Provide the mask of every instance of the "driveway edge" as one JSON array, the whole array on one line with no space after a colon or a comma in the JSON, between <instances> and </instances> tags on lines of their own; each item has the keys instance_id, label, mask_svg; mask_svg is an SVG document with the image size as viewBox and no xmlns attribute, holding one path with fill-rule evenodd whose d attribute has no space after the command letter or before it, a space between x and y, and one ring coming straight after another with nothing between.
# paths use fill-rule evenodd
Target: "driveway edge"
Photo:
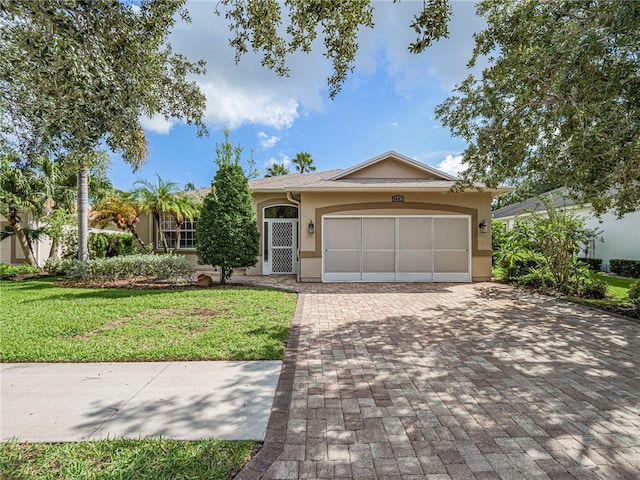
<instances>
[{"instance_id":1,"label":"driveway edge","mask_svg":"<svg viewBox=\"0 0 640 480\"><path fill-rule=\"evenodd\" d=\"M284 447L289 416L289 412L293 388L296 364L298 353L302 314L303 310L302 306L305 299L305 294L298 294L296 307L290 328L289 337L287 343L280 375L268 424L263 447L243 468L234 478L234 480L253 480L260 479L282 452Z\"/></svg>"}]
</instances>

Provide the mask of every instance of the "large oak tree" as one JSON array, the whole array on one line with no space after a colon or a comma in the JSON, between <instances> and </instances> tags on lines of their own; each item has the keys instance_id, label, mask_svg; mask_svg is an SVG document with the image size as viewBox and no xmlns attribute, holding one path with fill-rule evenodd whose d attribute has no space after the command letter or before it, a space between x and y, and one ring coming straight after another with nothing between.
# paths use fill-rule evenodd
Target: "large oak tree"
<instances>
[{"instance_id":1,"label":"large oak tree","mask_svg":"<svg viewBox=\"0 0 640 480\"><path fill-rule=\"evenodd\" d=\"M455 94L438 107L437 115L452 132L469 142L464 157L469 167L464 176L465 183L480 181L492 186L504 181L526 179L542 180L551 184L565 184L574 198L591 204L598 214L612 207L619 215L640 208L640 2L623 0L548 0L542 1L484 0L478 4L478 13L486 18L487 28L476 36L476 43L470 65L474 66L480 57L487 56L490 64L479 77L471 75L458 87Z\"/></svg>"}]
</instances>

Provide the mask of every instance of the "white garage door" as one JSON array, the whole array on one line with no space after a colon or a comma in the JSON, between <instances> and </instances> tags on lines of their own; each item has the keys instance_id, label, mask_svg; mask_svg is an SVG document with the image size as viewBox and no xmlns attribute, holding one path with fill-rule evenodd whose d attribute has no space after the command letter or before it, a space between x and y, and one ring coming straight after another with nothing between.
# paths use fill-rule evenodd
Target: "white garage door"
<instances>
[{"instance_id":1,"label":"white garage door","mask_svg":"<svg viewBox=\"0 0 640 480\"><path fill-rule=\"evenodd\" d=\"M352 217L328 216L323 218L323 281L358 281L373 282L396 281L423 281L466 282L471 281L470 216L366 216Z\"/></svg>"}]
</instances>

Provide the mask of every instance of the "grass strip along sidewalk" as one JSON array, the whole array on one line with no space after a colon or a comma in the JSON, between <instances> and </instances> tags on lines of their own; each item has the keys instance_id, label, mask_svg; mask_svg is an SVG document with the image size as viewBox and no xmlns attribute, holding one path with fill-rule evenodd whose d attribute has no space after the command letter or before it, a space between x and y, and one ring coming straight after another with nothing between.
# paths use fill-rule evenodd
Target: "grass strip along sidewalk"
<instances>
[{"instance_id":1,"label":"grass strip along sidewalk","mask_svg":"<svg viewBox=\"0 0 640 480\"><path fill-rule=\"evenodd\" d=\"M282 360L296 301L295 294L275 290L235 286L209 289L154 289L72 288L58 285L49 278L21 282L3 282L0 286L0 362L180 361L184 360ZM180 441L160 439L119 440L115 439L73 443L29 443L7 442L0 444L0 479L42 479L228 479L258 450L258 443L251 441L220 441L216 440Z\"/></svg>"}]
</instances>

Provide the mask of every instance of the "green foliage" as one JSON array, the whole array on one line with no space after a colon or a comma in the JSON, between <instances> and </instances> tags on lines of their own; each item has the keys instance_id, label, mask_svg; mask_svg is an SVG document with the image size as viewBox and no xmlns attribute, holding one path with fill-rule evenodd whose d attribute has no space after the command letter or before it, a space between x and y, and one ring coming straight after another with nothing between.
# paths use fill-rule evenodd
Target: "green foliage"
<instances>
[{"instance_id":1,"label":"green foliage","mask_svg":"<svg viewBox=\"0 0 640 480\"><path fill-rule=\"evenodd\" d=\"M313 165L314 161L311 155L307 152L301 152L296 154L292 161L296 168L299 173L303 173L315 171L316 167Z\"/></svg>"},{"instance_id":2,"label":"green foliage","mask_svg":"<svg viewBox=\"0 0 640 480\"><path fill-rule=\"evenodd\" d=\"M517 284L521 286L531 287L537 289L553 288L555 284L553 277L547 273L543 273L543 271L536 268L532 268L526 273L513 277Z\"/></svg>"},{"instance_id":3,"label":"green foliage","mask_svg":"<svg viewBox=\"0 0 640 480\"><path fill-rule=\"evenodd\" d=\"M616 259L611 259L609 263L610 270L614 273L622 276L634 278L640 278L640 260Z\"/></svg>"},{"instance_id":4,"label":"green foliage","mask_svg":"<svg viewBox=\"0 0 640 480\"><path fill-rule=\"evenodd\" d=\"M29 224L25 225L25 216L30 214L33 218L38 219L43 215L46 201L52 191L52 183L44 171L42 158L37 158L30 162L24 161L12 152L4 153L0 151L0 214L6 218L20 246L26 261L32 265L37 265L33 247L33 239L29 237L28 232Z\"/></svg>"},{"instance_id":5,"label":"green foliage","mask_svg":"<svg viewBox=\"0 0 640 480\"><path fill-rule=\"evenodd\" d=\"M267 168L267 172L264 177L272 177L277 176L286 175L290 173L288 169L284 164L275 163L268 167Z\"/></svg>"},{"instance_id":6,"label":"green foliage","mask_svg":"<svg viewBox=\"0 0 640 480\"><path fill-rule=\"evenodd\" d=\"M44 269L47 274L51 276L66 276L70 270L74 268L74 264L78 261L74 259L66 259L51 257L45 263Z\"/></svg>"},{"instance_id":7,"label":"green foliage","mask_svg":"<svg viewBox=\"0 0 640 480\"><path fill-rule=\"evenodd\" d=\"M20 443L13 441L0 444L0 477L7 480L46 478L85 480L105 479L109 478L147 480L192 479L197 480L225 480L234 474L257 449L254 441L226 441L214 440L182 441L163 439L112 439L73 443Z\"/></svg>"},{"instance_id":8,"label":"green foliage","mask_svg":"<svg viewBox=\"0 0 640 480\"><path fill-rule=\"evenodd\" d=\"M629 288L628 293L628 299L632 302L636 309L640 309L640 280L633 282Z\"/></svg>"},{"instance_id":9,"label":"green foliage","mask_svg":"<svg viewBox=\"0 0 640 480\"><path fill-rule=\"evenodd\" d=\"M191 63L182 56L174 53L167 39L181 12L183 1L160 0L142 3L135 9L131 2L114 2L110 0L97 0L90 2L70 2L66 0L6 0L0 12L3 27L0 31L0 85L4 126L14 127L10 136L3 131L6 140L21 152L34 151L33 139L37 138L48 151L64 151L78 159L89 153L103 140L112 150L122 152L125 161L138 166L147 154L141 122L142 114L182 118L197 125L205 131L201 120L205 105L205 98L193 80L186 80L189 75L204 73L204 63Z\"/></svg>"},{"instance_id":10,"label":"green foliage","mask_svg":"<svg viewBox=\"0 0 640 480\"><path fill-rule=\"evenodd\" d=\"M109 233L100 233L90 232L89 237L89 246L90 258L105 258L124 255L131 255L139 253L138 249L133 236L129 234Z\"/></svg>"},{"instance_id":11,"label":"green foliage","mask_svg":"<svg viewBox=\"0 0 640 480\"><path fill-rule=\"evenodd\" d=\"M63 286L52 279L18 282L3 282L0 315L1 362L50 362L216 360L279 360L283 358L289 327L296 304L296 294L276 290L246 287L209 289L193 288L134 288L87 288Z\"/></svg>"},{"instance_id":12,"label":"green foliage","mask_svg":"<svg viewBox=\"0 0 640 480\"><path fill-rule=\"evenodd\" d=\"M233 269L255 265L259 251L259 234L247 179L239 163L241 150L236 147L234 160L223 152L231 152L230 145L224 146L224 150L216 148L218 169L213 182L211 192L205 197L200 217L196 226L195 238L199 264L215 266L220 270L220 282L225 283L231 276Z\"/></svg>"},{"instance_id":13,"label":"green foliage","mask_svg":"<svg viewBox=\"0 0 640 480\"><path fill-rule=\"evenodd\" d=\"M606 286L594 278L588 264L579 262L576 257L582 246L593 236L594 232L586 228L584 220L569 209L555 207L550 196L548 200L544 200L546 212L531 212L520 220L515 227L508 232L496 257L496 264L503 279L533 286L544 288L552 286L559 290L580 295L598 295L606 290Z\"/></svg>"},{"instance_id":14,"label":"green foliage","mask_svg":"<svg viewBox=\"0 0 640 480\"><path fill-rule=\"evenodd\" d=\"M497 255L502 251L503 247L507 240L506 224L504 222L497 220L492 220L491 226L492 242L492 248L493 252L492 259L492 263L495 264Z\"/></svg>"},{"instance_id":15,"label":"green foliage","mask_svg":"<svg viewBox=\"0 0 640 480\"><path fill-rule=\"evenodd\" d=\"M589 258L579 257L577 260L580 262L586 263L592 271L597 272L601 270L602 263L602 259L596 258Z\"/></svg>"},{"instance_id":16,"label":"green foliage","mask_svg":"<svg viewBox=\"0 0 640 480\"><path fill-rule=\"evenodd\" d=\"M19 280L23 279L30 278L38 274L38 269L34 266L29 264L19 265L14 266L5 264L0 264L0 280Z\"/></svg>"},{"instance_id":17,"label":"green foliage","mask_svg":"<svg viewBox=\"0 0 640 480\"><path fill-rule=\"evenodd\" d=\"M75 262L68 271L68 276L73 279L86 280L90 282L105 283L123 281L132 282L139 279L154 280L189 280L194 272L193 266L185 256L168 254L163 255L143 254L116 256L117 257L91 259L84 262Z\"/></svg>"},{"instance_id":18,"label":"green foliage","mask_svg":"<svg viewBox=\"0 0 640 480\"><path fill-rule=\"evenodd\" d=\"M248 2L233 0L221 0L216 13L225 15L232 35L230 42L236 53L236 62L251 49L262 54L262 64L282 76L289 76L289 70L286 65L286 56L298 51L309 53L320 32L324 44L325 54L333 63L333 73L328 79L330 97L334 98L339 92L349 73L353 71L355 58L358 48L358 32L361 27L374 27L372 0L356 0L332 2L309 0L288 0L283 8L288 14L288 23L283 27L282 5L279 1ZM410 25L416 35L416 40L407 47L413 53L420 53L437 40L448 36L448 23L452 13L449 0L425 0L419 13L415 15ZM286 37L281 33L286 31Z\"/></svg>"},{"instance_id":19,"label":"green foliage","mask_svg":"<svg viewBox=\"0 0 640 480\"><path fill-rule=\"evenodd\" d=\"M505 181L527 179L565 185L579 203L590 203L597 214L614 207L618 215L633 211L640 207L640 188L637 181L640 176L640 59L638 53L638 32L640 28L640 2L623 0L563 1L484 0L478 3L477 12L486 19L486 29L475 36L476 44L469 66L475 67L479 60L488 57L489 64L478 77L471 75L456 88L456 93L437 108L436 115L455 135L463 138L469 144L463 155L468 166L460 186L480 182L493 186ZM615 196L610 195L611 189L618 189Z\"/></svg>"}]
</instances>

